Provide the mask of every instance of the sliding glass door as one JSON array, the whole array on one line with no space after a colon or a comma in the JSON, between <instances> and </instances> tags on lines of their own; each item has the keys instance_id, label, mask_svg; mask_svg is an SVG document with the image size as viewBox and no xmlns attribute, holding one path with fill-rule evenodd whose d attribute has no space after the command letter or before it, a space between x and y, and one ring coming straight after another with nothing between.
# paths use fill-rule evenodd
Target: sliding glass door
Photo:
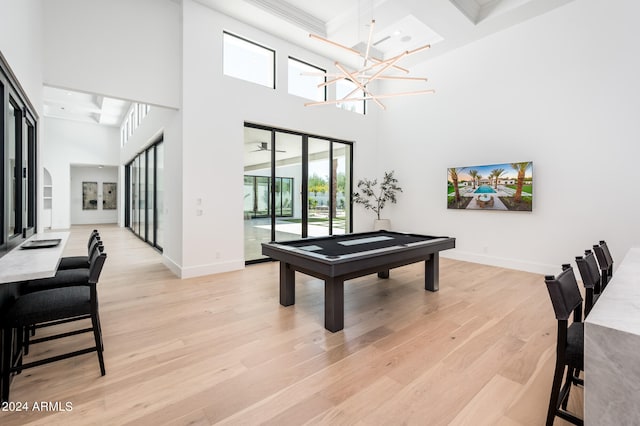
<instances>
[{"instance_id":1,"label":"sliding glass door","mask_svg":"<svg viewBox=\"0 0 640 426\"><path fill-rule=\"evenodd\" d=\"M164 209L163 204L163 193L164 147L162 141L160 141L141 152L126 166L125 174L126 178L126 205L125 225L142 239L151 245L161 250L164 241L163 216Z\"/></svg>"},{"instance_id":2,"label":"sliding glass door","mask_svg":"<svg viewBox=\"0 0 640 426\"><path fill-rule=\"evenodd\" d=\"M284 241L308 237L340 234L351 231L351 158L352 144L348 142L246 123L245 128L244 205L245 241L245 261L249 263L266 259L261 253L261 242Z\"/></svg>"},{"instance_id":3,"label":"sliding glass door","mask_svg":"<svg viewBox=\"0 0 640 426\"><path fill-rule=\"evenodd\" d=\"M1 54L0 57L0 139L2 147L0 151L0 217L0 256L22 242L27 237L34 233L36 228L36 134L37 118L31 104L19 85L13 78L13 74Z\"/></svg>"}]
</instances>

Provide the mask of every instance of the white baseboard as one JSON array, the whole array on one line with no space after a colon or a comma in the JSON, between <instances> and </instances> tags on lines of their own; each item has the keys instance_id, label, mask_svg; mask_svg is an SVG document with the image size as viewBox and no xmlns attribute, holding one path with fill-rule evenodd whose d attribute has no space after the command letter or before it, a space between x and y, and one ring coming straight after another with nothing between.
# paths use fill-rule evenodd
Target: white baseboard
<instances>
[{"instance_id":1,"label":"white baseboard","mask_svg":"<svg viewBox=\"0 0 640 426\"><path fill-rule=\"evenodd\" d=\"M244 260L229 261L210 264L187 267L183 267L174 262L173 260L163 255L163 263L178 277L182 279L191 278L201 276L221 273L244 269L245 265Z\"/></svg>"},{"instance_id":2,"label":"white baseboard","mask_svg":"<svg viewBox=\"0 0 640 426\"><path fill-rule=\"evenodd\" d=\"M440 253L440 257L483 264L500 267L545 275L552 275L560 272L560 265L551 265L539 263L523 261L524 260L497 257L468 252L455 250L451 251L444 251Z\"/></svg>"}]
</instances>

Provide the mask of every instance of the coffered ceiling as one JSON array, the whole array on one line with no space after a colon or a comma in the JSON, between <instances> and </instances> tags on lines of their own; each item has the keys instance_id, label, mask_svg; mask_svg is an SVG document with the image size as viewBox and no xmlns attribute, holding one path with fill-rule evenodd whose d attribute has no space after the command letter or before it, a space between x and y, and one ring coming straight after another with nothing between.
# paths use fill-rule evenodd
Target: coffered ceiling
<instances>
[{"instance_id":1,"label":"coffered ceiling","mask_svg":"<svg viewBox=\"0 0 640 426\"><path fill-rule=\"evenodd\" d=\"M56 118L115 127L120 127L122 122L130 107L131 102L123 100L110 98L94 94L84 93L45 86L43 91L44 105L44 116L52 118Z\"/></svg>"},{"instance_id":2,"label":"coffered ceiling","mask_svg":"<svg viewBox=\"0 0 640 426\"><path fill-rule=\"evenodd\" d=\"M326 0L322 1L294 0L195 0L202 4L262 30L324 56L349 64L354 58L330 45L309 38L310 32L347 46L362 50L367 43L369 34L369 24L373 18L376 22L372 43L380 56L389 57L425 44L431 44L432 48L403 62L409 65L426 60L564 5L573 0Z\"/></svg>"}]
</instances>

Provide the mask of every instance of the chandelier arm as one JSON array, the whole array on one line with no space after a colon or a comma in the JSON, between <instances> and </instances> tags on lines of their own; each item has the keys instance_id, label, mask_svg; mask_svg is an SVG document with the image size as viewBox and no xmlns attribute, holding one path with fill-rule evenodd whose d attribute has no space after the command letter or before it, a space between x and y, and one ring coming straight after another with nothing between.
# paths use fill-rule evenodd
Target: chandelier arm
<instances>
[{"instance_id":1,"label":"chandelier arm","mask_svg":"<svg viewBox=\"0 0 640 426\"><path fill-rule=\"evenodd\" d=\"M395 57L384 60L377 58L373 57L369 58L376 63L372 65L370 69L374 67L383 65L388 62L393 60L399 56L408 56L428 49L431 47L430 44L427 44L412 50L403 52ZM411 72L408 69L400 67L401 66L394 65L393 68L401 71L407 74Z\"/></svg>"},{"instance_id":2,"label":"chandelier arm","mask_svg":"<svg viewBox=\"0 0 640 426\"><path fill-rule=\"evenodd\" d=\"M369 59L374 62L375 62L374 66L378 66L384 64L385 62L386 61L375 57L370 57ZM406 74L410 73L410 71L408 69L395 65L394 64L393 68Z\"/></svg>"},{"instance_id":3,"label":"chandelier arm","mask_svg":"<svg viewBox=\"0 0 640 426\"><path fill-rule=\"evenodd\" d=\"M363 91L365 95L367 94L371 95L371 99L381 108L385 111L386 107L369 91L368 91L366 87L362 85L358 79L351 74L347 69L343 67L340 63L336 62L335 66L346 75L348 76L351 81L355 84Z\"/></svg>"},{"instance_id":4,"label":"chandelier arm","mask_svg":"<svg viewBox=\"0 0 640 426\"><path fill-rule=\"evenodd\" d=\"M360 89L356 87L355 89L354 89L346 95L340 99L338 99L336 100L350 101L350 97L356 93L356 92Z\"/></svg>"},{"instance_id":5,"label":"chandelier arm","mask_svg":"<svg viewBox=\"0 0 640 426\"><path fill-rule=\"evenodd\" d=\"M303 72L299 74L302 76L311 76L330 77L338 77L344 75L340 73L315 72Z\"/></svg>"},{"instance_id":6,"label":"chandelier arm","mask_svg":"<svg viewBox=\"0 0 640 426\"><path fill-rule=\"evenodd\" d=\"M408 51L408 55L411 55L420 52L424 50L430 49L431 45L429 44L425 44L427 45L424 45L415 49Z\"/></svg>"},{"instance_id":7,"label":"chandelier arm","mask_svg":"<svg viewBox=\"0 0 640 426\"><path fill-rule=\"evenodd\" d=\"M368 60L371 46L373 32L375 24L375 19L372 19L370 24L370 28L367 45L365 54L364 59L363 67L366 67L367 65Z\"/></svg>"},{"instance_id":8,"label":"chandelier arm","mask_svg":"<svg viewBox=\"0 0 640 426\"><path fill-rule=\"evenodd\" d=\"M383 67L374 74L368 78L368 82L371 82L375 80L385 71L389 68L391 67L398 61L409 54L408 52L401 53L403 54L398 55L390 61Z\"/></svg>"},{"instance_id":9,"label":"chandelier arm","mask_svg":"<svg viewBox=\"0 0 640 426\"><path fill-rule=\"evenodd\" d=\"M335 104L345 102L351 102L369 100L374 98L370 96L366 96L364 97L355 98L332 100L312 102L308 102L303 105L308 106L313 106L329 104ZM397 93L380 95L376 95L376 98L388 98L405 96L427 94L432 94L436 91L432 89L427 89L429 90L424 90L408 92L401 92Z\"/></svg>"},{"instance_id":10,"label":"chandelier arm","mask_svg":"<svg viewBox=\"0 0 640 426\"><path fill-rule=\"evenodd\" d=\"M362 53L357 50L341 44L327 39L318 35L314 34L309 34L309 37L329 44L340 48L358 56L364 57ZM369 57L369 61L370 60L379 64L384 62L384 60L374 57ZM394 68L405 73L409 73L409 70L398 66L394 66Z\"/></svg>"},{"instance_id":11,"label":"chandelier arm","mask_svg":"<svg viewBox=\"0 0 640 426\"><path fill-rule=\"evenodd\" d=\"M390 62L392 62L396 60L396 58L402 57L402 56L407 54L407 52L404 52L399 55L396 56L373 64L361 69L356 72L355 71L355 75L359 76L370 70L375 69L375 68L380 66L384 66ZM392 67L396 68L400 68L394 65ZM407 72L408 74L408 69Z\"/></svg>"},{"instance_id":12,"label":"chandelier arm","mask_svg":"<svg viewBox=\"0 0 640 426\"><path fill-rule=\"evenodd\" d=\"M380 75L382 76L377 77L377 79L386 80L392 80L421 81L428 81L428 78L424 77L415 77L395 76L384 76Z\"/></svg>"},{"instance_id":13,"label":"chandelier arm","mask_svg":"<svg viewBox=\"0 0 640 426\"><path fill-rule=\"evenodd\" d=\"M321 88L327 86L331 84L335 84L336 82L340 80L344 80L346 77L342 74L331 80L326 81L317 85L318 88Z\"/></svg>"},{"instance_id":14,"label":"chandelier arm","mask_svg":"<svg viewBox=\"0 0 640 426\"><path fill-rule=\"evenodd\" d=\"M351 53L355 54L359 56L363 56L362 55L358 50L354 49L333 41L327 39L318 35L314 34L309 34L309 37L329 44L343 49Z\"/></svg>"}]
</instances>

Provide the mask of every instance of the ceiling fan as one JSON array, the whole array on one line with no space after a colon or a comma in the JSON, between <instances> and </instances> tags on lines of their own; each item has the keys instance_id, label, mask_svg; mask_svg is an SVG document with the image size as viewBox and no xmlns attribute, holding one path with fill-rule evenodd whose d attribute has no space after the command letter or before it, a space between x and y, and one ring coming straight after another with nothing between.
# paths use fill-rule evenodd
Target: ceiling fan
<instances>
[{"instance_id":1,"label":"ceiling fan","mask_svg":"<svg viewBox=\"0 0 640 426\"><path fill-rule=\"evenodd\" d=\"M250 152L268 151L272 151L272 149L270 149L268 143L266 142L259 142L257 146L258 149L256 149ZM287 152L285 151L276 149L276 152Z\"/></svg>"}]
</instances>

